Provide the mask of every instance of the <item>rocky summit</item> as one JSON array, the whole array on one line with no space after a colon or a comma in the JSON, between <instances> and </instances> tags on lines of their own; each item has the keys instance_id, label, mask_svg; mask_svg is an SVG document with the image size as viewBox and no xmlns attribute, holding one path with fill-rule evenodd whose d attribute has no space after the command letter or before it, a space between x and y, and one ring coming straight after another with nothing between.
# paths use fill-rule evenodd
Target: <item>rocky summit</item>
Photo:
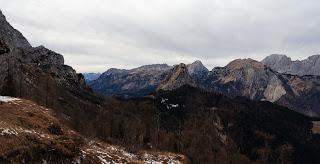
<instances>
[{"instance_id":1,"label":"rocky summit","mask_svg":"<svg viewBox=\"0 0 320 164\"><path fill-rule=\"evenodd\" d=\"M158 86L157 90L171 90L179 88L184 85L196 86L196 83L194 79L192 79L191 74L190 76L189 70L185 64L181 63L181 64L175 66L170 72L167 76L167 78L161 82L162 83ZM195 70L191 73L195 74ZM188 67L191 68L193 67Z\"/></svg>"},{"instance_id":2,"label":"rocky summit","mask_svg":"<svg viewBox=\"0 0 320 164\"><path fill-rule=\"evenodd\" d=\"M187 65L188 72L192 78L196 79L196 80L200 81L205 78L206 78L207 74L208 76L209 71L202 63L202 62L198 60L192 63Z\"/></svg>"},{"instance_id":3,"label":"rocky summit","mask_svg":"<svg viewBox=\"0 0 320 164\"><path fill-rule=\"evenodd\" d=\"M283 55L274 54L267 57L261 61L263 63L268 66L274 70L279 72L282 73L297 75L320 75L320 55L315 55L311 56L306 59L299 61L300 60L293 61L288 57L285 55Z\"/></svg>"}]
</instances>

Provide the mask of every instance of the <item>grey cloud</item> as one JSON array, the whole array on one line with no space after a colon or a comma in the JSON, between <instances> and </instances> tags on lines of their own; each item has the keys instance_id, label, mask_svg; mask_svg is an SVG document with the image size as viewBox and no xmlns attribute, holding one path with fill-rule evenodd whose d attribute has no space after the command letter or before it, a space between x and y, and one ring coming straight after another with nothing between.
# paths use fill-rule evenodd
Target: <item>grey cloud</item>
<instances>
[{"instance_id":1,"label":"grey cloud","mask_svg":"<svg viewBox=\"0 0 320 164\"><path fill-rule=\"evenodd\" d=\"M59 0L31 0L27 2L23 0L0 0L1 9L12 24L28 37L29 41L35 46L42 44L56 51L66 55L66 62L81 71L103 71L111 67L119 67L124 68L137 66L150 63L165 63L172 64L182 62L191 62L198 59L203 60L204 64L210 68L227 64L232 59L249 57L259 60L272 53L280 53L289 55L294 59L304 58L319 52L320 34L320 12L318 8L320 2L316 0L305 2L298 0L263 0L259 1L253 0L232 0L228 1L214 0L187 0L183 1L161 0L142 0L138 1L124 0L93 0L89 2L84 0L71 0L67 1Z\"/></svg>"}]
</instances>

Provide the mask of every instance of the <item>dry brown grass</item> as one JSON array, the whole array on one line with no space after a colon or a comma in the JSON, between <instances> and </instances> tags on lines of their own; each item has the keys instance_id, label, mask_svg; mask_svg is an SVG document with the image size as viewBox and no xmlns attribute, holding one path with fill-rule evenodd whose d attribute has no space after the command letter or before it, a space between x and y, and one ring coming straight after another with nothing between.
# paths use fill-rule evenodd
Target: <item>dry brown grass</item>
<instances>
[{"instance_id":1,"label":"dry brown grass","mask_svg":"<svg viewBox=\"0 0 320 164\"><path fill-rule=\"evenodd\" d=\"M10 163L13 162L21 162L19 161L26 158L32 161L38 161L47 157L50 156L50 158L72 159L78 155L80 151L77 148L77 143L75 143L74 138L76 138L76 133L59 123L59 121L51 110L37 105L30 101L24 100L20 100L1 104L0 107L0 144L1 142L0 151L0 159ZM53 125L60 126L62 130L62 134L60 135L53 134L48 130ZM60 159L53 159L58 160Z\"/></svg>"},{"instance_id":2,"label":"dry brown grass","mask_svg":"<svg viewBox=\"0 0 320 164\"><path fill-rule=\"evenodd\" d=\"M143 163L146 161L158 161L169 162L170 159L177 162L185 163L189 163L187 158L185 156L171 153L145 152L130 153L123 148L98 141L90 139L86 139L62 123L51 109L48 109L38 105L31 101L25 100L19 100L1 104L0 107L0 163L20 163L27 160L30 163L37 163L45 161L56 163L70 163L76 161L80 161L86 163L100 163L113 161L119 163Z\"/></svg>"}]
</instances>

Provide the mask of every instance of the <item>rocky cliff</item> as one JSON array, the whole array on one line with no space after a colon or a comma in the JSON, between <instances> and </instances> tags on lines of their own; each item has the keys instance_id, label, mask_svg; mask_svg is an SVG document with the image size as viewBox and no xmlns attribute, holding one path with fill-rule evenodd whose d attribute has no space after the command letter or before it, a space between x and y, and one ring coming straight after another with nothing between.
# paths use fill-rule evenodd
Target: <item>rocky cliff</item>
<instances>
[{"instance_id":1,"label":"rocky cliff","mask_svg":"<svg viewBox=\"0 0 320 164\"><path fill-rule=\"evenodd\" d=\"M272 69L261 63L251 59L239 59L229 63L226 67L213 69L205 83L201 84L206 88L232 97L240 96L244 96L254 100L264 101L268 101L285 106L302 113L312 116L320 116L319 104L320 98L317 96L320 92L320 76L302 76L283 74L273 71Z\"/></svg>"},{"instance_id":2,"label":"rocky cliff","mask_svg":"<svg viewBox=\"0 0 320 164\"><path fill-rule=\"evenodd\" d=\"M100 98L93 95L85 84L84 78L81 74L77 74L73 68L64 64L64 60L63 56L42 46L36 47L32 47L23 35L9 24L6 20L5 16L0 12L0 62L0 95L6 95L28 99L45 106L52 108L65 117L68 117L72 124L79 124L74 122L76 118L73 116L75 112L80 109L85 111L99 109Z\"/></svg>"},{"instance_id":3,"label":"rocky cliff","mask_svg":"<svg viewBox=\"0 0 320 164\"><path fill-rule=\"evenodd\" d=\"M197 79L195 80L200 81L206 78L209 72L209 70L203 65L201 61L198 60L192 63L187 65L188 72L192 78Z\"/></svg>"},{"instance_id":4,"label":"rocky cliff","mask_svg":"<svg viewBox=\"0 0 320 164\"><path fill-rule=\"evenodd\" d=\"M157 88L157 90L171 90L179 88L184 85L196 86L196 82L195 81L191 76L188 71L188 69L186 65L182 63L180 64L175 66L169 73L166 78L166 79L163 80ZM191 72L194 74L195 74L195 72Z\"/></svg>"},{"instance_id":5,"label":"rocky cliff","mask_svg":"<svg viewBox=\"0 0 320 164\"><path fill-rule=\"evenodd\" d=\"M38 68L45 73L51 75L51 77L61 85L72 86L84 86L83 80L71 67L64 65L64 60L63 56L48 49L43 46L36 47L32 47L23 35L18 31L11 26L6 20L4 15L0 11L0 38L2 53L0 57L1 69L1 76L0 78L2 82L1 84L5 84L5 79L14 74L20 72L24 73L24 71L19 71L30 67L34 68ZM16 79L12 79L15 84L18 81L26 81L25 76L21 75L21 80ZM0 86L3 90L4 86ZM74 85L71 83L77 83Z\"/></svg>"},{"instance_id":6,"label":"rocky cliff","mask_svg":"<svg viewBox=\"0 0 320 164\"><path fill-rule=\"evenodd\" d=\"M261 61L263 63L268 66L272 69L278 72L283 73L297 75L320 75L320 55L315 55L311 56L306 59L299 61L300 60L293 61L288 57L284 55L283 55L274 54L267 57Z\"/></svg>"},{"instance_id":7,"label":"rocky cliff","mask_svg":"<svg viewBox=\"0 0 320 164\"><path fill-rule=\"evenodd\" d=\"M273 71L261 63L251 59L238 59L229 63L226 67L213 69L213 70L205 84L207 88L211 88L229 96L243 96L251 98L249 99L262 100L266 100L271 102L275 102L282 96L286 93L282 85L281 81Z\"/></svg>"}]
</instances>

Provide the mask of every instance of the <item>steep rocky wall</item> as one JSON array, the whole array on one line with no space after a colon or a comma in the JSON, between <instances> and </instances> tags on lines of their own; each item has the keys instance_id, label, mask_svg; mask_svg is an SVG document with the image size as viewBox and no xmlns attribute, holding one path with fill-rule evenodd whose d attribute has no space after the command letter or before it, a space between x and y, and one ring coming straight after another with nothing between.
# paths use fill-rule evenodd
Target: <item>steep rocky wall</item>
<instances>
[{"instance_id":1,"label":"steep rocky wall","mask_svg":"<svg viewBox=\"0 0 320 164\"><path fill-rule=\"evenodd\" d=\"M274 70L279 72L282 73L297 75L320 75L320 55L315 55L311 56L306 59L300 61L300 60L293 61L288 57L284 55L283 55L274 54L267 57L261 61L263 63L268 66Z\"/></svg>"}]
</instances>

